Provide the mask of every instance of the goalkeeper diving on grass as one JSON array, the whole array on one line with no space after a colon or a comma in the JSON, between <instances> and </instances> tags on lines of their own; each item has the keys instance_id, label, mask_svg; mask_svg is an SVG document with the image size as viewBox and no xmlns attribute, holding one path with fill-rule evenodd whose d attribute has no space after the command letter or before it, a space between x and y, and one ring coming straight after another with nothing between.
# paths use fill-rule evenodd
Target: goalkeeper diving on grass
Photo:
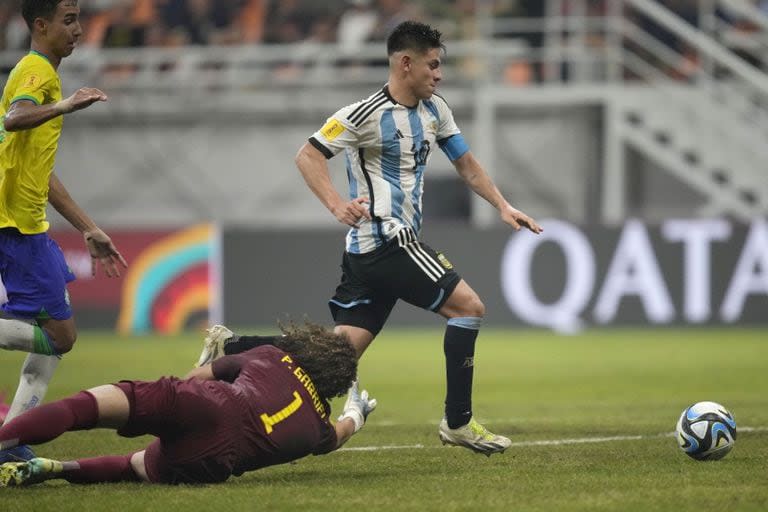
<instances>
[{"instance_id":1,"label":"goalkeeper diving on grass","mask_svg":"<svg viewBox=\"0 0 768 512\"><path fill-rule=\"evenodd\" d=\"M316 325L307 324L303 326L282 326L283 335L278 343L219 358L209 364L194 369L184 379L165 377L155 381L125 381L96 387L64 399L32 409L0 427L0 449L12 448L20 444L36 445L50 441L69 431L111 428L124 437L153 435L158 438L144 449L132 454L65 461L40 458L0 465L0 487L29 485L52 479L62 479L78 484L137 481L167 484L217 483L250 471L295 460L310 454L319 455L335 451L362 427L377 403L364 391L360 392L356 380L357 358L347 338ZM346 392L348 396L342 414L335 423L331 423L329 400Z\"/></svg>"}]
</instances>

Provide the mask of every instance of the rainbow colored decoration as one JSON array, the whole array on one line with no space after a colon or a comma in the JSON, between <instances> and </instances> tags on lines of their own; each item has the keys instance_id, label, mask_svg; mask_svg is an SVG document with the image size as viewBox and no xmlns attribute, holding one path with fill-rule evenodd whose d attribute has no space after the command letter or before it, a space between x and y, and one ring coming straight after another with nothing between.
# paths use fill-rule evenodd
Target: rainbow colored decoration
<instances>
[{"instance_id":1,"label":"rainbow colored decoration","mask_svg":"<svg viewBox=\"0 0 768 512\"><path fill-rule=\"evenodd\" d=\"M165 334L179 333L195 316L200 316L200 322L207 322L215 294L212 284L212 258L217 238L217 228L210 224L202 224L176 232L149 245L130 264L123 288L117 331L123 334L140 334L153 331Z\"/></svg>"}]
</instances>

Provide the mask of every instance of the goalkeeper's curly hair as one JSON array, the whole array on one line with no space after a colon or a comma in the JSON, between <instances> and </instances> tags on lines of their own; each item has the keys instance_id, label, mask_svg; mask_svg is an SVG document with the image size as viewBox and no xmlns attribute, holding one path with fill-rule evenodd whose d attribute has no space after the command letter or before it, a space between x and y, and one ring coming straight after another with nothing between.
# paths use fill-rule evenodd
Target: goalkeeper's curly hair
<instances>
[{"instance_id":1,"label":"goalkeeper's curly hair","mask_svg":"<svg viewBox=\"0 0 768 512\"><path fill-rule=\"evenodd\" d=\"M346 394L349 388L356 377L357 367L357 360L355 351L345 335L335 333L320 325L307 322L301 327L293 323L278 325L285 336L275 342L275 346L290 354L294 361L308 373L319 395L326 400Z\"/></svg>"}]
</instances>

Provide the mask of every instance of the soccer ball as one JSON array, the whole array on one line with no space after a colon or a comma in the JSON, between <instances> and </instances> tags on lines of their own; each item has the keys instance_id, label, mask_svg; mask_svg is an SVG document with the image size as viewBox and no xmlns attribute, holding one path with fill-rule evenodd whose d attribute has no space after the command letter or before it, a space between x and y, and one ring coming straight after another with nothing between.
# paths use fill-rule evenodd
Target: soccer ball
<instances>
[{"instance_id":1,"label":"soccer ball","mask_svg":"<svg viewBox=\"0 0 768 512\"><path fill-rule=\"evenodd\" d=\"M736 424L732 414L720 404L714 402L705 401L694 404L684 410L677 423L676 430L676 435L679 446L687 455L697 460L714 460L721 459L732 449L737 435Z\"/></svg>"}]
</instances>

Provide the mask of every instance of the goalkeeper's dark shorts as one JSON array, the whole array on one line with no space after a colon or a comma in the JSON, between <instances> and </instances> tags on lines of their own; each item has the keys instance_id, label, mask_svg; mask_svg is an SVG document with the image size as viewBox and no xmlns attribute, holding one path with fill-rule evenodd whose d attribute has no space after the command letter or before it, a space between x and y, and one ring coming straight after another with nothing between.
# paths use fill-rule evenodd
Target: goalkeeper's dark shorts
<instances>
[{"instance_id":1,"label":"goalkeeper's dark shorts","mask_svg":"<svg viewBox=\"0 0 768 512\"><path fill-rule=\"evenodd\" d=\"M241 404L206 381L198 379L180 379L173 377L164 377L156 381L122 381L116 384L125 394L129 403L129 418L125 425L118 430L118 434L125 437L133 437L149 434L159 437L146 447L144 462L149 480L154 483L176 484L215 483L225 481L233 472L238 455L238 439L242 437L239 418L241 414Z\"/></svg>"},{"instance_id":2,"label":"goalkeeper's dark shorts","mask_svg":"<svg viewBox=\"0 0 768 512\"><path fill-rule=\"evenodd\" d=\"M336 325L348 325L363 328L376 335L382 328L398 299L403 300L422 309L437 312L448 299L461 279L445 256L419 241L412 229L403 229L385 245L371 252L363 254L343 253L341 281L328 305Z\"/></svg>"}]
</instances>

